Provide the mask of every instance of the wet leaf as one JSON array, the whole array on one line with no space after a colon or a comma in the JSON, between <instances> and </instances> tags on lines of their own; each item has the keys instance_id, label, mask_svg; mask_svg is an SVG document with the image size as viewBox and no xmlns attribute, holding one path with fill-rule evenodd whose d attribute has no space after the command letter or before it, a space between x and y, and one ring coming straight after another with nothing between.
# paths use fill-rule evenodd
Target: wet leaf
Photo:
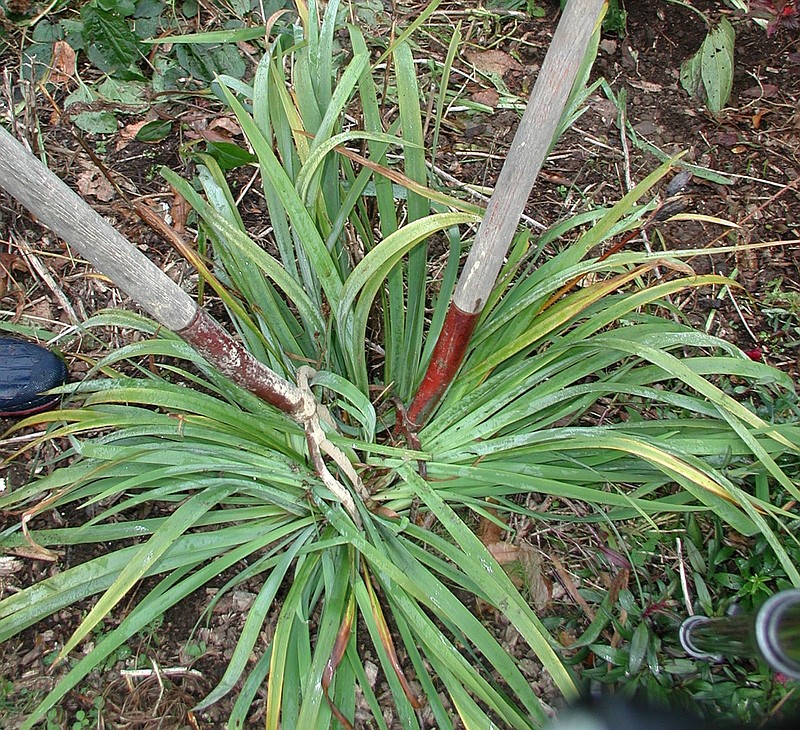
<instances>
[{"instance_id":1,"label":"wet leaf","mask_svg":"<svg viewBox=\"0 0 800 730\"><path fill-rule=\"evenodd\" d=\"M207 142L207 151L217 162L224 171L258 161L253 154L233 143L227 142Z\"/></svg>"},{"instance_id":2,"label":"wet leaf","mask_svg":"<svg viewBox=\"0 0 800 730\"><path fill-rule=\"evenodd\" d=\"M726 18L722 18L718 26L709 32L696 54L682 64L680 74L681 85L689 94L702 97L711 112L718 114L728 102L731 92L733 77L733 58L735 35L732 25Z\"/></svg>"},{"instance_id":3,"label":"wet leaf","mask_svg":"<svg viewBox=\"0 0 800 730\"><path fill-rule=\"evenodd\" d=\"M205 45L199 46L175 45L176 56L181 66L195 79L211 82L217 75L224 74L236 78L241 78L244 74L246 67L236 45L230 44L225 44L217 47Z\"/></svg>"},{"instance_id":4,"label":"wet leaf","mask_svg":"<svg viewBox=\"0 0 800 730\"><path fill-rule=\"evenodd\" d=\"M647 651L649 640L649 630L647 624L643 622L636 627L632 637L629 650L628 669L631 674L636 674L640 669Z\"/></svg>"},{"instance_id":5,"label":"wet leaf","mask_svg":"<svg viewBox=\"0 0 800 730\"><path fill-rule=\"evenodd\" d=\"M74 124L80 129L85 132L93 134L111 134L117 131L117 122L116 118L111 112L105 111L87 111L76 115L73 119Z\"/></svg>"},{"instance_id":6,"label":"wet leaf","mask_svg":"<svg viewBox=\"0 0 800 730\"><path fill-rule=\"evenodd\" d=\"M722 18L717 28L710 32L703 44L702 49L701 74L708 107L715 114L719 113L729 100L732 88L733 74L733 58L735 35L733 28L727 18Z\"/></svg>"},{"instance_id":7,"label":"wet leaf","mask_svg":"<svg viewBox=\"0 0 800 730\"><path fill-rule=\"evenodd\" d=\"M82 34L89 56L94 64L107 73L114 73L120 79L120 71L132 67L139 58L139 42L125 18L115 12L103 9L94 3L89 3L80 11L84 25Z\"/></svg>"},{"instance_id":8,"label":"wet leaf","mask_svg":"<svg viewBox=\"0 0 800 730\"><path fill-rule=\"evenodd\" d=\"M140 128L135 136L137 140L143 142L157 142L163 140L170 134L172 127L172 122L163 120L156 120L147 123Z\"/></svg>"}]
</instances>

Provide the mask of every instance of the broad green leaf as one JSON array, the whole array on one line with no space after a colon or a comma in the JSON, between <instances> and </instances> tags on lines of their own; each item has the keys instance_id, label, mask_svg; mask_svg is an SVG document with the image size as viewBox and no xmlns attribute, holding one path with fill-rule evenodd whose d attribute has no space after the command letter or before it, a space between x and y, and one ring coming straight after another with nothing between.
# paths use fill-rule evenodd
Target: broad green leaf
<instances>
[{"instance_id":1,"label":"broad green leaf","mask_svg":"<svg viewBox=\"0 0 800 730\"><path fill-rule=\"evenodd\" d=\"M633 675L637 674L641 667L645 657L650 639L650 634L647 622L643 621L636 626L632 636L628 652L628 671Z\"/></svg>"},{"instance_id":2,"label":"broad green leaf","mask_svg":"<svg viewBox=\"0 0 800 730\"><path fill-rule=\"evenodd\" d=\"M210 82L223 73L238 79L244 76L246 69L246 64L237 46L233 44L225 44L202 48L191 45L176 45L175 50L175 55L182 68L195 79Z\"/></svg>"},{"instance_id":3,"label":"broad green leaf","mask_svg":"<svg viewBox=\"0 0 800 730\"><path fill-rule=\"evenodd\" d=\"M207 142L207 151L217 162L222 170L228 170L255 162L257 158L249 152L236 144L227 142Z\"/></svg>"},{"instance_id":4,"label":"broad green leaf","mask_svg":"<svg viewBox=\"0 0 800 730\"><path fill-rule=\"evenodd\" d=\"M146 124L140 128L136 135L137 140L143 142L156 142L161 141L167 137L172 131L172 122L165 120L155 120Z\"/></svg>"},{"instance_id":5,"label":"broad green leaf","mask_svg":"<svg viewBox=\"0 0 800 730\"><path fill-rule=\"evenodd\" d=\"M139 41L124 18L118 13L102 9L96 3L86 3L81 9L81 18L83 22L83 36L87 51L95 64L104 71L110 73L131 67L139 58Z\"/></svg>"},{"instance_id":6,"label":"broad green leaf","mask_svg":"<svg viewBox=\"0 0 800 730\"><path fill-rule=\"evenodd\" d=\"M735 32L729 21L723 16L720 20L718 26L709 33L702 46L701 65L701 76L709 109L715 114L719 114L727 103L730 96L733 79L733 69Z\"/></svg>"},{"instance_id":7,"label":"broad green leaf","mask_svg":"<svg viewBox=\"0 0 800 730\"><path fill-rule=\"evenodd\" d=\"M118 123L116 118L113 113L106 111L84 111L74 116L72 120L75 125L83 131L92 134L115 134L118 128Z\"/></svg>"},{"instance_id":8,"label":"broad green leaf","mask_svg":"<svg viewBox=\"0 0 800 730\"><path fill-rule=\"evenodd\" d=\"M731 92L733 77L733 71L735 32L727 18L722 17L718 25L709 31L699 50L682 64L680 72L681 85L691 95L701 95L712 113L719 114L727 103Z\"/></svg>"},{"instance_id":9,"label":"broad green leaf","mask_svg":"<svg viewBox=\"0 0 800 730\"><path fill-rule=\"evenodd\" d=\"M701 70L702 62L702 55L703 45L697 52L688 59L682 63L680 70L680 78L681 84L685 91L693 96L697 95L701 88L702 80Z\"/></svg>"}]
</instances>

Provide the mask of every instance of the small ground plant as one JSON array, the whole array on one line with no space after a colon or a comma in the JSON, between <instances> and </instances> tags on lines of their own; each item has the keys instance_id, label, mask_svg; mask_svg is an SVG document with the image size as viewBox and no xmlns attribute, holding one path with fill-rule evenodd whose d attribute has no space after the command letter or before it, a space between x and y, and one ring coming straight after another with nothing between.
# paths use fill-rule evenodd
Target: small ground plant
<instances>
[{"instance_id":1,"label":"small ground plant","mask_svg":"<svg viewBox=\"0 0 800 730\"><path fill-rule=\"evenodd\" d=\"M182 247L249 353L300 393L312 416L289 414L233 381L174 333L141 315L110 311L91 318L86 327L114 325L145 335L97 363L90 378L69 387L71 406L21 423L53 423L48 437L68 444L43 478L0 498L0 508L22 511L23 521L0 534L1 545L43 551L84 543L109 546L106 554L48 578L0 601L0 642L84 597L98 597L59 655L70 671L24 723L30 728L128 640L208 582L227 576L215 601L248 580L260 581L226 672L197 709L234 694L230 727L241 727L263 687L267 728L353 727L366 712L377 727L388 727L386 697L391 697L391 717L404 727L541 727L547 716L530 679L501 643L494 621L481 620L475 605L488 606L517 632L565 698L575 697L585 679L497 559L497 551L476 533L478 522L504 529L508 514L548 519L524 506L523 496L534 493L587 504L608 523L713 517L715 524L759 540L787 584L800 586L800 574L784 543L795 540L789 502L800 498L790 470L799 436L793 421L768 420L720 386L731 376L784 398L794 391L789 377L673 317L670 296L694 287L735 284L717 275L698 276L679 259L695 252L646 253L602 246L664 214L655 189L678 160L659 166L613 206L580 213L536 237L518 232L487 297L481 303L452 381L421 404L417 398L432 368L448 369L439 358L461 263L483 211L441 190L430 176L412 37L435 5L391 41L377 48L337 3L297 3L294 16L271 18L268 49L250 82L222 74L210 88L233 113L248 142L239 161L257 166L271 231L260 241L248 231L224 170L213 154L192 152L192 180L165 169L164 178L193 206L200 231L198 248ZM600 632L584 635L584 648L646 683L658 641L645 605L624 594L637 626L619 624L628 649L603 644ZM82 526L33 530L41 513L54 509L92 509ZM114 628L92 636L138 584L146 587ZM561 129L578 115L588 71L579 78ZM441 70L434 135L449 93L447 64ZM378 683L364 671L367 652L380 666ZM659 601L667 586L647 586L648 601ZM450 45L449 64L462 42L457 30ZM135 516L142 504L154 509L145 518Z\"/></svg>"}]
</instances>

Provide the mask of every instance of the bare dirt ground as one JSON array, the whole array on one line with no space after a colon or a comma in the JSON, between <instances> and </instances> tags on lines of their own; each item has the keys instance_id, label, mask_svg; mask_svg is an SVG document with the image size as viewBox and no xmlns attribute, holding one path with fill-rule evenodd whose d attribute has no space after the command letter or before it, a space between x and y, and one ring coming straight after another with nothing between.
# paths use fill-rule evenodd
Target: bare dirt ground
<instances>
[{"instance_id":1,"label":"bare dirt ground","mask_svg":"<svg viewBox=\"0 0 800 730\"><path fill-rule=\"evenodd\" d=\"M750 21L734 20L737 36L733 93L728 108L716 118L679 86L679 65L698 49L706 30L697 15L665 2L628 2L627 33L605 35L593 74L604 77L616 96L626 93L624 108L599 91L592 97L590 108L554 150L531 197L527 212L532 222L549 226L577 210L615 201L660 162L645 142L670 155L684 150L686 160L714 172L693 177L687 187L688 211L726 219L741 226L730 230L711 223L668 223L629 245L669 249L697 248L693 266L734 276L743 288L724 297L695 295L680 304L685 314L702 326L797 376L798 360L795 306L800 313L800 254L800 36L797 31L768 34ZM215 607L206 626L192 630L210 596L204 594L168 613L153 630L130 644L130 655L114 657L103 674L69 697L65 709L70 720L89 714L98 697L103 697L105 728L221 728L227 704L193 715L188 711L218 679L236 640L237 600L246 603L253 595L246 586ZM74 379L80 379L90 360L123 336L113 332L105 343L72 336L69 326L104 307L127 304L111 283L93 273L6 196L0 196L0 316L7 321L31 321L56 334ZM28 140L49 166L118 226L178 280L192 275L184 264L105 187L100 171L44 94L20 86L8 73L6 95L27 94L29 105L15 132L24 135L36 119L43 135ZM463 20L467 47L464 54L501 51L499 72L510 92L524 97L534 81L556 22L555 6L549 2L544 19L525 18L520 15L474 16L453 5L447 13ZM62 645L87 607L78 605L0 645L0 675L3 679L0 725L14 728L31 702L58 677L48 666L54 647ZM449 117L435 165L461 182L491 186L513 135L519 112L499 109L479 115ZM87 140L124 190L133 196L166 197L165 185L152 171L157 163L180 169L177 134L154 147L116 137ZM63 555L59 565L30 560L16 574L0 577L0 594L87 558L75 551ZM187 671L171 675L155 672L146 678L124 678L119 672L138 656L147 656L155 668L187 667ZM706 246L774 240L772 247L708 257ZM4 470L11 486L28 478L37 456L29 452ZM491 107L496 91L471 80L465 92ZM33 435L22 433L0 442L2 458L28 443ZM443 57L447 48L432 33L421 39L422 52ZM203 114L206 124L219 110L201 101L189 112L191 125ZM719 3L696 1L694 6L718 14ZM263 721L257 708L250 719L254 728ZM9 524L19 516L0 515L1 524ZM258 227L258 205L248 213ZM63 515L52 520L78 519L77 515ZM0 420L0 434L12 422ZM643 145L633 143L630 128Z\"/></svg>"}]
</instances>

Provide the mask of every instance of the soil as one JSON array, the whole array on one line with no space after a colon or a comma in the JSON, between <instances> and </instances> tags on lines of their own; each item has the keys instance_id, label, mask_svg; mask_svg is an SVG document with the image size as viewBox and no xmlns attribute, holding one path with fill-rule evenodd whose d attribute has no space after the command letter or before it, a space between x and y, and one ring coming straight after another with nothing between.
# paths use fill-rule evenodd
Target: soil
<instances>
[{"instance_id":1,"label":"soil","mask_svg":"<svg viewBox=\"0 0 800 730\"><path fill-rule=\"evenodd\" d=\"M724 219L740 226L730 229L708 221L661 223L627 245L698 250L689 263L700 272L714 271L735 277L742 287L725 295L695 293L679 304L686 317L796 376L798 368L797 336L788 320L764 307L800 291L800 72L800 34L782 28L770 36L751 21L730 16L737 32L733 93L726 109L715 117L680 87L679 66L697 50L707 30L697 14L669 2L627 2L627 33L604 35L593 75L605 78L616 97L626 96L624 108L597 91L584 114L553 151L531 196L526 214L534 231L594 205L612 203L655 168L660 159L632 141L630 133L668 155L685 152L683 160L701 167L681 191L687 212ZM119 656L66 701L64 715L73 721L81 710L89 716L97 696L104 699L105 728L221 728L230 706L226 699L201 714L189 712L220 677L235 642L241 610L258 588L247 584L215 606L205 623L195 626L212 595L204 591L167 614L160 623L129 646L130 656ZM55 342L67 359L74 379L81 379L90 359L125 341L125 332L102 332L99 340L75 337L69 326L106 306L130 306L123 295L64 250L63 245L5 196L0 196L0 315L7 322L32 322L61 336ZM96 163L70 132L68 121L55 115L47 98L8 75L9 94L27 99L27 118L19 120L17 135L37 123L42 136L28 139L49 165L176 279L191 281L192 271L121 203L117 194L106 190ZM555 27L557 3L548 2L543 19L512 12L494 16L472 14L454 3L436 22L464 21L465 56L495 50L507 90L524 98L533 83ZM60 672L48 666L53 650L64 642L87 606L78 605L0 645L0 725L15 728L24 715L24 700L52 686ZM498 108L490 112L448 116L435 164L462 183L492 186L514 133L520 112ZM168 191L154 171L155 163L181 170L177 133L156 146L109 137L95 154L128 194L168 202ZM0 596L91 556L71 551L54 562L19 560L13 573L0 576ZM10 487L24 482L48 454L27 452L4 468L3 478ZM465 93L491 107L498 96L485 77L470 76ZM443 58L448 35L432 30L421 38L419 52ZM120 673L134 657L147 654L155 670L147 676L124 679ZM21 432L0 440L0 458L30 444L37 434ZM743 242L775 242L768 247L709 256L708 247ZM196 102L189 125L207 124L220 110L204 100ZM244 209L257 234L263 226L259 202ZM694 6L717 19L721 3L696 0ZM264 721L257 708L248 722L254 729ZM80 519L74 515L52 516L53 521ZM13 422L0 419L0 435ZM157 670L184 667L172 675ZM9 525L18 516L1 516ZM558 584L556 571L548 579Z\"/></svg>"}]
</instances>

